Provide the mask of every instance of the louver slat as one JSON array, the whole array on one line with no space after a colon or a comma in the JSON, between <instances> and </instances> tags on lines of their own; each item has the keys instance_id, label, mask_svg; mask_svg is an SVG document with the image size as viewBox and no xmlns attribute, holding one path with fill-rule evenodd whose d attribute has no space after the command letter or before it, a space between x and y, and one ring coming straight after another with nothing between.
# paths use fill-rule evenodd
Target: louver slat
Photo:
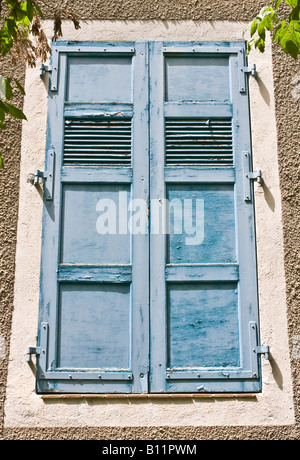
<instances>
[{"instance_id":1,"label":"louver slat","mask_svg":"<svg viewBox=\"0 0 300 460\"><path fill-rule=\"evenodd\" d=\"M172 120L168 119L165 126L166 134L166 165L189 165L215 167L233 166L232 124L231 119L197 120L193 119L178 120Z\"/></svg>"},{"instance_id":2,"label":"louver slat","mask_svg":"<svg viewBox=\"0 0 300 460\"><path fill-rule=\"evenodd\" d=\"M122 166L131 166L131 143L132 139L131 130L132 127L131 120L109 120L65 120L64 148L64 166L77 165Z\"/></svg>"}]
</instances>

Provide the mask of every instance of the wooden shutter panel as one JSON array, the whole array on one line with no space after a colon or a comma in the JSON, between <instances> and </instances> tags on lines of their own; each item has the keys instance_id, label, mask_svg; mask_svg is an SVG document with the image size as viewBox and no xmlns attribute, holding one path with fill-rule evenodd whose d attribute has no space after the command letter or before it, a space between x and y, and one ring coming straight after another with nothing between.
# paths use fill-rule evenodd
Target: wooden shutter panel
<instances>
[{"instance_id":1,"label":"wooden shutter panel","mask_svg":"<svg viewBox=\"0 0 300 460\"><path fill-rule=\"evenodd\" d=\"M258 315L253 202L244 200L243 152L251 152L248 95L240 75L245 54L244 43L214 44L167 44L156 42L151 45L151 75L150 79L151 115L151 201L160 203L167 222L168 234L151 234L151 325L152 337L150 387L152 392L196 393L201 392L251 392L260 390L260 380L256 353Z\"/></svg>"},{"instance_id":2,"label":"wooden shutter panel","mask_svg":"<svg viewBox=\"0 0 300 460\"><path fill-rule=\"evenodd\" d=\"M148 247L148 234L142 234L133 239L127 227L128 221L127 207L130 199L148 199L148 86L143 84L148 74L147 47L145 43L109 45L66 44L57 42L52 53L57 63L51 77L50 87L47 150L55 150L55 179L53 200L44 202L39 342L44 351L39 358L37 389L42 392L95 393L138 393L147 391L149 325L147 320L149 298L147 281L148 253L143 249ZM104 220L109 204L114 211L109 221Z\"/></svg>"}]
</instances>

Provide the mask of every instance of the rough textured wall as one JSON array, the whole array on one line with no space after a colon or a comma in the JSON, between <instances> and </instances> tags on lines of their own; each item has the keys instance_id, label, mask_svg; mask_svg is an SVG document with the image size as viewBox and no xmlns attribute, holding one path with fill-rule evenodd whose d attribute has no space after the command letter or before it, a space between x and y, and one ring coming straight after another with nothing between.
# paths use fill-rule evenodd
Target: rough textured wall
<instances>
[{"instance_id":1,"label":"rough textured wall","mask_svg":"<svg viewBox=\"0 0 300 460\"><path fill-rule=\"evenodd\" d=\"M298 185L299 181L299 144L300 140L299 115L300 92L297 87L300 82L300 65L274 49L274 70L280 173L283 214L289 333L296 406L296 425L291 427L229 428L224 427L204 428L154 428L140 429L134 428L106 429L48 429L8 429L3 431L3 404L5 396L5 385L7 373L7 361L13 300L14 264L15 253L18 199L18 186L21 132L19 123L12 122L9 133L1 135L0 146L5 145L6 151L5 155L6 165L5 171L0 173L0 255L1 259L0 272L0 361L1 368L0 381L0 435L5 439L165 439L300 439L299 388L300 326L298 307L300 294L299 283L299 234L300 222ZM118 0L97 0L93 2L73 0L63 2L82 19L184 19L248 21L268 2L262 1L217 1L212 3L205 0ZM48 1L44 10L46 18L51 18L58 1ZM11 72L10 62L0 63L0 72ZM24 75L21 65L17 72L20 79Z\"/></svg>"},{"instance_id":2,"label":"rough textured wall","mask_svg":"<svg viewBox=\"0 0 300 460\"><path fill-rule=\"evenodd\" d=\"M14 282L15 254L17 229L19 186L20 146L21 140L21 122L11 119L9 122L9 131L0 131L0 147L5 165L5 169L0 171L0 370L0 423L2 426L3 418L5 394L11 322L13 305ZM22 65L19 69L15 69L9 60L4 63L0 61L0 74L7 76L15 76L21 83L24 78L24 70ZM20 96L18 102L19 107L22 108L22 101Z\"/></svg>"}]
</instances>

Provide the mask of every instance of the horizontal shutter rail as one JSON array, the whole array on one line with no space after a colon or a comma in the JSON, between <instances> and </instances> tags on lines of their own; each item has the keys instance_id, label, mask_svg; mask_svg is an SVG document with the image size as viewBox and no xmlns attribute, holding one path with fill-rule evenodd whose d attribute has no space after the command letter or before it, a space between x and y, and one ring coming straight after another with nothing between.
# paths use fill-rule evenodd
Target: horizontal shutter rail
<instances>
[{"instance_id":1,"label":"horizontal shutter rail","mask_svg":"<svg viewBox=\"0 0 300 460\"><path fill-rule=\"evenodd\" d=\"M106 266L108 265L100 266L77 265L73 264L60 264L58 268L58 272L57 277L59 282L86 282L109 283L130 283L132 280L132 269L131 265Z\"/></svg>"},{"instance_id":2,"label":"horizontal shutter rail","mask_svg":"<svg viewBox=\"0 0 300 460\"><path fill-rule=\"evenodd\" d=\"M92 165L80 165L80 164L72 167L66 166L62 168L62 183L69 183L113 183L132 184L133 178L133 172L131 166L125 167L112 164L110 167L106 166Z\"/></svg>"},{"instance_id":3,"label":"horizontal shutter rail","mask_svg":"<svg viewBox=\"0 0 300 460\"><path fill-rule=\"evenodd\" d=\"M165 272L166 272L166 280L169 282L189 281L202 282L212 281L210 282L218 281L239 281L239 266L236 264L230 264L208 265L207 264L201 265L196 264L190 265L185 265L175 264L173 265L167 265Z\"/></svg>"},{"instance_id":4,"label":"horizontal shutter rail","mask_svg":"<svg viewBox=\"0 0 300 460\"><path fill-rule=\"evenodd\" d=\"M233 108L231 103L225 102L212 103L198 102L188 102L164 102L164 110L165 116L169 119L174 118L174 121L181 121L185 118L193 119L196 120L201 118L206 121L210 118L229 119L233 116Z\"/></svg>"},{"instance_id":5,"label":"horizontal shutter rail","mask_svg":"<svg viewBox=\"0 0 300 460\"><path fill-rule=\"evenodd\" d=\"M186 370L181 370L167 369L166 374L166 380L199 380L200 378L202 383L205 379L209 380L213 379L216 380L239 379L243 378L245 379L249 379L253 378L253 374L252 370L242 370L224 367L223 369L219 368L218 369L202 368L196 369L192 371Z\"/></svg>"},{"instance_id":6,"label":"horizontal shutter rail","mask_svg":"<svg viewBox=\"0 0 300 460\"><path fill-rule=\"evenodd\" d=\"M64 166L77 165L87 165L110 166L114 165L127 166L131 166L132 136L132 123L131 119L118 120L90 119L65 119L65 125L64 148Z\"/></svg>"},{"instance_id":7,"label":"horizontal shutter rail","mask_svg":"<svg viewBox=\"0 0 300 460\"><path fill-rule=\"evenodd\" d=\"M98 103L66 102L64 108L64 115L66 119L72 120L76 123L76 120L97 120L101 117L103 117L107 120L113 120L115 124L119 121L125 121L130 119L133 115L133 103L123 103L119 104L109 103Z\"/></svg>"},{"instance_id":8,"label":"horizontal shutter rail","mask_svg":"<svg viewBox=\"0 0 300 460\"><path fill-rule=\"evenodd\" d=\"M175 119L171 120L167 119L165 123L166 145L166 165L184 165L192 164L202 166L233 166L233 148L232 125L231 119L180 119L182 120Z\"/></svg>"},{"instance_id":9,"label":"horizontal shutter rail","mask_svg":"<svg viewBox=\"0 0 300 460\"><path fill-rule=\"evenodd\" d=\"M162 49L164 54L183 54L185 55L190 53L194 55L195 53L204 54L213 54L211 55L220 54L236 54L240 52L242 48L235 46L220 46L218 43L214 46L209 46L208 47L206 43L200 44L181 46L166 46Z\"/></svg>"},{"instance_id":10,"label":"horizontal shutter rail","mask_svg":"<svg viewBox=\"0 0 300 460\"><path fill-rule=\"evenodd\" d=\"M133 379L133 375L130 370L118 371L119 370L114 371L110 369L106 371L101 370L93 372L89 370L75 372L72 368L69 372L66 368L62 370L59 370L46 372L40 375L40 379L56 380L77 381L75 380L91 381L95 382L101 380L112 381L130 381Z\"/></svg>"},{"instance_id":11,"label":"horizontal shutter rail","mask_svg":"<svg viewBox=\"0 0 300 460\"><path fill-rule=\"evenodd\" d=\"M210 165L204 169L201 165L193 166L171 165L165 168L165 179L166 183L202 183L235 183L235 168L229 167L225 165L224 168L214 167L214 165Z\"/></svg>"}]
</instances>

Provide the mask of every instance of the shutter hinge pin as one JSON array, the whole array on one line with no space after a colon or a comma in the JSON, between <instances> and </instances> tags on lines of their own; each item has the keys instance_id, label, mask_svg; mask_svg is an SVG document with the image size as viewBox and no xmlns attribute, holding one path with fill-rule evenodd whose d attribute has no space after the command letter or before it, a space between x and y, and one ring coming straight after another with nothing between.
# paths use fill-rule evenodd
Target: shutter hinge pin
<instances>
[{"instance_id":1,"label":"shutter hinge pin","mask_svg":"<svg viewBox=\"0 0 300 460\"><path fill-rule=\"evenodd\" d=\"M246 177L251 180L256 180L258 184L262 185L263 183L262 173L261 170L257 170L259 171L251 172L247 173Z\"/></svg>"},{"instance_id":2,"label":"shutter hinge pin","mask_svg":"<svg viewBox=\"0 0 300 460\"><path fill-rule=\"evenodd\" d=\"M256 66L257 65L253 64L252 65L247 67L247 66L242 68L242 71L245 73L251 74L252 76L256 78L257 76Z\"/></svg>"},{"instance_id":3,"label":"shutter hinge pin","mask_svg":"<svg viewBox=\"0 0 300 460\"><path fill-rule=\"evenodd\" d=\"M39 347L28 347L27 352L27 362L31 362L31 356L34 355L40 355L41 353L41 348Z\"/></svg>"},{"instance_id":4,"label":"shutter hinge pin","mask_svg":"<svg viewBox=\"0 0 300 460\"><path fill-rule=\"evenodd\" d=\"M45 65L43 62L40 66L40 77L43 77L44 76L46 72L52 72L52 66L50 65Z\"/></svg>"},{"instance_id":5,"label":"shutter hinge pin","mask_svg":"<svg viewBox=\"0 0 300 460\"><path fill-rule=\"evenodd\" d=\"M270 347L268 346L257 346L253 351L258 354L264 355L264 356L266 360L270 360Z\"/></svg>"},{"instance_id":6,"label":"shutter hinge pin","mask_svg":"<svg viewBox=\"0 0 300 460\"><path fill-rule=\"evenodd\" d=\"M39 182L39 178L41 178L45 180L46 179L47 179L48 174L47 172L43 172L39 170L36 170L34 178L34 186L37 186Z\"/></svg>"}]
</instances>

